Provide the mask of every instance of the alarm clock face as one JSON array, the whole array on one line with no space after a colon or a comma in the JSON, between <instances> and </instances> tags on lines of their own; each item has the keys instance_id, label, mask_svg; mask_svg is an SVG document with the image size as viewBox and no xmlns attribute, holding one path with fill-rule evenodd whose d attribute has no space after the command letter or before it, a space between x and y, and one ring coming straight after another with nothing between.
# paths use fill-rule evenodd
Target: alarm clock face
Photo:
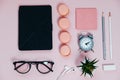
<instances>
[{"instance_id":1,"label":"alarm clock face","mask_svg":"<svg viewBox=\"0 0 120 80\"><path fill-rule=\"evenodd\" d=\"M81 38L79 42L80 49L83 51L88 51L92 50L93 46L94 46L93 39L89 37L86 36L86 37Z\"/></svg>"}]
</instances>

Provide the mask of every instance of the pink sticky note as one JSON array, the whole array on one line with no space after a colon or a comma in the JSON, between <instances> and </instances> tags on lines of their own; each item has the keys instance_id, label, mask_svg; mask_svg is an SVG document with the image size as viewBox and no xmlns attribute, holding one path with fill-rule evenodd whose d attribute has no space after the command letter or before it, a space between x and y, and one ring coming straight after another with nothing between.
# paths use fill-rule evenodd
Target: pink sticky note
<instances>
[{"instance_id":1,"label":"pink sticky note","mask_svg":"<svg viewBox=\"0 0 120 80\"><path fill-rule=\"evenodd\" d=\"M76 11L76 29L85 30L96 30L97 28L97 9L95 8L77 8Z\"/></svg>"}]
</instances>

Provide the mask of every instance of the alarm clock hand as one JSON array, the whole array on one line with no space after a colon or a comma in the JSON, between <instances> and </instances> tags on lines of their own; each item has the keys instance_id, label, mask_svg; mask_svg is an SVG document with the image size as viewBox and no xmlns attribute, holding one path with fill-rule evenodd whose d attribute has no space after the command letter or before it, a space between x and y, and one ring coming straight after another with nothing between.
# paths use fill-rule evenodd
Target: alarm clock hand
<instances>
[{"instance_id":1,"label":"alarm clock hand","mask_svg":"<svg viewBox=\"0 0 120 80\"><path fill-rule=\"evenodd\" d=\"M91 42L86 42L88 43L84 43L87 45Z\"/></svg>"}]
</instances>

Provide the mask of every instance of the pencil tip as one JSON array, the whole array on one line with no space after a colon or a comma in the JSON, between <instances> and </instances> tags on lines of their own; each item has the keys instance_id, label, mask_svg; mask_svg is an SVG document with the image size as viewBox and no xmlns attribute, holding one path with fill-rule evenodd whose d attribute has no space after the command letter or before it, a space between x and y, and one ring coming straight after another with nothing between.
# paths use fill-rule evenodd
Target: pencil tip
<instances>
[{"instance_id":1,"label":"pencil tip","mask_svg":"<svg viewBox=\"0 0 120 80\"><path fill-rule=\"evenodd\" d=\"M111 12L109 12L109 16L111 16Z\"/></svg>"},{"instance_id":2,"label":"pencil tip","mask_svg":"<svg viewBox=\"0 0 120 80\"><path fill-rule=\"evenodd\" d=\"M104 12L102 12L102 17L104 14Z\"/></svg>"}]
</instances>

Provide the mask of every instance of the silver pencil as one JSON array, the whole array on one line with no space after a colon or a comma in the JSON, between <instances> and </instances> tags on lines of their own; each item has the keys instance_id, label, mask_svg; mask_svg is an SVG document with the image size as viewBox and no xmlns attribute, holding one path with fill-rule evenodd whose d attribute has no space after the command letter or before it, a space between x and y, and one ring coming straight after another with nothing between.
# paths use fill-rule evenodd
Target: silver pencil
<instances>
[{"instance_id":1,"label":"silver pencil","mask_svg":"<svg viewBox=\"0 0 120 80\"><path fill-rule=\"evenodd\" d=\"M103 59L106 60L106 44L105 31L105 21L104 12L102 12L102 39L103 51Z\"/></svg>"}]
</instances>

